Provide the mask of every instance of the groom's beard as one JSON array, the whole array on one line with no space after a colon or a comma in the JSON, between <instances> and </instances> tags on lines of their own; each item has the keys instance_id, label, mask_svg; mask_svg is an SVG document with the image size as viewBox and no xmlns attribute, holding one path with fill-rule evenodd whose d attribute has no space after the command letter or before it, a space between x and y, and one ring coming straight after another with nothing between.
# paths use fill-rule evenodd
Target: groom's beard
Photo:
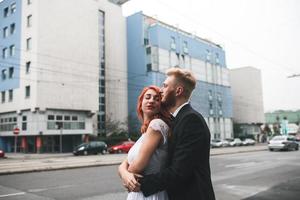
<instances>
[{"instance_id":1,"label":"groom's beard","mask_svg":"<svg viewBox=\"0 0 300 200\"><path fill-rule=\"evenodd\" d=\"M164 101L162 101L162 105L166 107L168 110L176 105L176 100L175 91L173 91L171 92L164 97Z\"/></svg>"}]
</instances>

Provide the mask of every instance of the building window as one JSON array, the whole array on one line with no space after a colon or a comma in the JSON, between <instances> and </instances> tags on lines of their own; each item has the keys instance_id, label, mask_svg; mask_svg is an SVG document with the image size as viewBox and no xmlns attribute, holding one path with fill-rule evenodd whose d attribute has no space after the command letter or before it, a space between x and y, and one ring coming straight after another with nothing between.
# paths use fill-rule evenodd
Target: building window
<instances>
[{"instance_id":1,"label":"building window","mask_svg":"<svg viewBox=\"0 0 300 200\"><path fill-rule=\"evenodd\" d=\"M10 56L14 56L15 54L15 45L11 45L9 49L10 49L9 54L10 52Z\"/></svg>"},{"instance_id":2,"label":"building window","mask_svg":"<svg viewBox=\"0 0 300 200\"><path fill-rule=\"evenodd\" d=\"M12 67L10 67L9 70L8 78L13 78L14 72L14 68Z\"/></svg>"},{"instance_id":3,"label":"building window","mask_svg":"<svg viewBox=\"0 0 300 200\"><path fill-rule=\"evenodd\" d=\"M219 65L220 61L219 60L219 54L217 52L215 55L215 59L216 65Z\"/></svg>"},{"instance_id":4,"label":"building window","mask_svg":"<svg viewBox=\"0 0 300 200\"><path fill-rule=\"evenodd\" d=\"M101 94L105 94L105 87L100 87L99 91Z\"/></svg>"},{"instance_id":5,"label":"building window","mask_svg":"<svg viewBox=\"0 0 300 200\"><path fill-rule=\"evenodd\" d=\"M13 89L9 90L9 97L8 101L11 101L9 102L13 101L13 90L11 90Z\"/></svg>"},{"instance_id":6,"label":"building window","mask_svg":"<svg viewBox=\"0 0 300 200\"><path fill-rule=\"evenodd\" d=\"M4 15L3 14L4 18L7 17L8 17L9 13L9 8L7 7L3 9L5 10L3 11Z\"/></svg>"},{"instance_id":7,"label":"building window","mask_svg":"<svg viewBox=\"0 0 300 200\"><path fill-rule=\"evenodd\" d=\"M210 61L211 52L207 49L206 52L206 61Z\"/></svg>"},{"instance_id":8,"label":"building window","mask_svg":"<svg viewBox=\"0 0 300 200\"><path fill-rule=\"evenodd\" d=\"M170 44L171 50L176 50L176 42L175 37L172 36L171 39L171 43Z\"/></svg>"},{"instance_id":9,"label":"building window","mask_svg":"<svg viewBox=\"0 0 300 200\"><path fill-rule=\"evenodd\" d=\"M100 51L99 53L100 67L99 72L101 79L100 81L99 79L99 96L105 98L105 85L106 87L105 80L105 38L105 14L103 11L99 10L98 15L98 28L99 36L98 34L99 47ZM104 106L105 108L105 101L103 102L99 101L98 109L101 110L101 106ZM85 126L84 123L81 123L80 126L82 128ZM104 113L105 113L105 109L101 111ZM97 123L98 125L99 123L99 119ZM73 117L72 115L72 119L73 121Z\"/></svg>"},{"instance_id":10,"label":"building window","mask_svg":"<svg viewBox=\"0 0 300 200\"><path fill-rule=\"evenodd\" d=\"M54 120L55 119L54 115L48 115L48 120Z\"/></svg>"},{"instance_id":11,"label":"building window","mask_svg":"<svg viewBox=\"0 0 300 200\"><path fill-rule=\"evenodd\" d=\"M27 116L23 116L22 119L22 130L27 130Z\"/></svg>"},{"instance_id":12,"label":"building window","mask_svg":"<svg viewBox=\"0 0 300 200\"><path fill-rule=\"evenodd\" d=\"M29 98L30 96L30 86L26 86L25 89L25 98Z\"/></svg>"},{"instance_id":13,"label":"building window","mask_svg":"<svg viewBox=\"0 0 300 200\"><path fill-rule=\"evenodd\" d=\"M4 59L8 57L8 49L6 48L5 47L2 51L2 58Z\"/></svg>"},{"instance_id":14,"label":"building window","mask_svg":"<svg viewBox=\"0 0 300 200\"><path fill-rule=\"evenodd\" d=\"M100 111L104 112L105 110L105 105L100 105Z\"/></svg>"},{"instance_id":15,"label":"building window","mask_svg":"<svg viewBox=\"0 0 300 200\"><path fill-rule=\"evenodd\" d=\"M188 54L188 45L187 41L184 41L183 44L183 53Z\"/></svg>"},{"instance_id":16,"label":"building window","mask_svg":"<svg viewBox=\"0 0 300 200\"><path fill-rule=\"evenodd\" d=\"M147 55L151 54L151 47L147 47L146 49L146 53Z\"/></svg>"},{"instance_id":17,"label":"building window","mask_svg":"<svg viewBox=\"0 0 300 200\"><path fill-rule=\"evenodd\" d=\"M32 44L32 39L30 38L29 37L26 41L26 50L31 50L32 46L32 45L31 42Z\"/></svg>"},{"instance_id":18,"label":"building window","mask_svg":"<svg viewBox=\"0 0 300 200\"><path fill-rule=\"evenodd\" d=\"M148 38L144 38L144 44L145 46L149 45L149 39Z\"/></svg>"},{"instance_id":19,"label":"building window","mask_svg":"<svg viewBox=\"0 0 300 200\"><path fill-rule=\"evenodd\" d=\"M30 68L31 62L29 61L27 62L26 63L26 73L28 74L30 72Z\"/></svg>"},{"instance_id":20,"label":"building window","mask_svg":"<svg viewBox=\"0 0 300 200\"><path fill-rule=\"evenodd\" d=\"M8 35L8 27L4 27L3 30L3 38L6 38Z\"/></svg>"},{"instance_id":21,"label":"building window","mask_svg":"<svg viewBox=\"0 0 300 200\"><path fill-rule=\"evenodd\" d=\"M31 27L32 25L32 15L28 15L30 16L27 16L27 27Z\"/></svg>"},{"instance_id":22,"label":"building window","mask_svg":"<svg viewBox=\"0 0 300 200\"><path fill-rule=\"evenodd\" d=\"M147 72L153 71L152 70L152 64L150 63L148 64L147 64L146 68L147 66Z\"/></svg>"},{"instance_id":23,"label":"building window","mask_svg":"<svg viewBox=\"0 0 300 200\"><path fill-rule=\"evenodd\" d=\"M100 80L100 84L101 86L105 86L105 80L101 79L103 80Z\"/></svg>"},{"instance_id":24,"label":"building window","mask_svg":"<svg viewBox=\"0 0 300 200\"><path fill-rule=\"evenodd\" d=\"M220 92L219 94L218 92L217 97L218 102L220 102L221 104L222 100L222 96Z\"/></svg>"},{"instance_id":25,"label":"building window","mask_svg":"<svg viewBox=\"0 0 300 200\"><path fill-rule=\"evenodd\" d=\"M15 23L14 23L10 25L10 33L12 36L15 32Z\"/></svg>"},{"instance_id":26,"label":"building window","mask_svg":"<svg viewBox=\"0 0 300 200\"><path fill-rule=\"evenodd\" d=\"M1 79L4 80L6 79L7 75L7 69L3 69L1 72Z\"/></svg>"},{"instance_id":27,"label":"building window","mask_svg":"<svg viewBox=\"0 0 300 200\"><path fill-rule=\"evenodd\" d=\"M72 116L72 121L78 121L78 116Z\"/></svg>"},{"instance_id":28,"label":"building window","mask_svg":"<svg viewBox=\"0 0 300 200\"><path fill-rule=\"evenodd\" d=\"M212 101L213 100L212 91L213 90L209 90L208 93L208 97L209 101Z\"/></svg>"},{"instance_id":29,"label":"building window","mask_svg":"<svg viewBox=\"0 0 300 200\"><path fill-rule=\"evenodd\" d=\"M63 116L61 115L57 115L56 118L57 121L62 121L63 120Z\"/></svg>"},{"instance_id":30,"label":"building window","mask_svg":"<svg viewBox=\"0 0 300 200\"><path fill-rule=\"evenodd\" d=\"M2 91L1 94L1 102L4 103L5 101L5 91Z\"/></svg>"},{"instance_id":31,"label":"building window","mask_svg":"<svg viewBox=\"0 0 300 200\"><path fill-rule=\"evenodd\" d=\"M100 97L100 103L106 104L105 103L105 97Z\"/></svg>"},{"instance_id":32,"label":"building window","mask_svg":"<svg viewBox=\"0 0 300 200\"><path fill-rule=\"evenodd\" d=\"M64 121L70 121L71 117L67 115L65 116L64 117Z\"/></svg>"},{"instance_id":33,"label":"building window","mask_svg":"<svg viewBox=\"0 0 300 200\"><path fill-rule=\"evenodd\" d=\"M15 13L16 9L16 3L12 3L10 7L11 10L11 14Z\"/></svg>"},{"instance_id":34,"label":"building window","mask_svg":"<svg viewBox=\"0 0 300 200\"><path fill-rule=\"evenodd\" d=\"M105 72L102 68L101 71L101 76L105 76Z\"/></svg>"},{"instance_id":35,"label":"building window","mask_svg":"<svg viewBox=\"0 0 300 200\"><path fill-rule=\"evenodd\" d=\"M214 114L213 106L212 103L209 103L209 114L212 115Z\"/></svg>"}]
</instances>

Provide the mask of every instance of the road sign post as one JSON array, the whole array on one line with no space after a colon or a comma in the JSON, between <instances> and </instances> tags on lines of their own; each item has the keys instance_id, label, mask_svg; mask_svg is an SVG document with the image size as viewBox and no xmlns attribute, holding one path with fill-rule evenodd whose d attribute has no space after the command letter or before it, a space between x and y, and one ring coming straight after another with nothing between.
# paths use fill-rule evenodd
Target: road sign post
<instances>
[{"instance_id":1,"label":"road sign post","mask_svg":"<svg viewBox=\"0 0 300 200\"><path fill-rule=\"evenodd\" d=\"M15 147L14 151L16 154L17 150L17 137L20 132L20 129L17 127L13 129L13 133L15 136Z\"/></svg>"}]
</instances>

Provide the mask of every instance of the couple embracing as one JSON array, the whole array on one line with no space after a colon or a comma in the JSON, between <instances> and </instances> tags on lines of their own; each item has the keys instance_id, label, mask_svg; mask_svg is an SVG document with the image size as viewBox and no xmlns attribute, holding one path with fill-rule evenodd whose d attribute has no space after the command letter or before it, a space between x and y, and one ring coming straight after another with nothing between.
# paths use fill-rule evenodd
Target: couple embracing
<instances>
[{"instance_id":1,"label":"couple embracing","mask_svg":"<svg viewBox=\"0 0 300 200\"><path fill-rule=\"evenodd\" d=\"M154 86L145 87L138 99L137 111L138 116L142 123L141 130L142 135L130 150L127 157L119 167L119 173L124 185L129 192L126 200L214 200L215 198L211 180L211 176L209 160L210 146L210 132L202 115L193 109L189 102L190 97L196 85L196 79L190 71L178 68L172 68L167 71L167 77L161 88Z\"/></svg>"}]
</instances>

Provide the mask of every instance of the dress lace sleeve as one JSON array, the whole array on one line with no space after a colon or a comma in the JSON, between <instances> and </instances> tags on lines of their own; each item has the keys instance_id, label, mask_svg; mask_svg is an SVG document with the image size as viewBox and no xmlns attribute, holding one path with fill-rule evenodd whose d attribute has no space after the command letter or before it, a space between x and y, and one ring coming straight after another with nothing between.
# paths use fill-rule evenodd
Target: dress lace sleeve
<instances>
[{"instance_id":1,"label":"dress lace sleeve","mask_svg":"<svg viewBox=\"0 0 300 200\"><path fill-rule=\"evenodd\" d=\"M164 145L167 141L167 137L169 129L169 126L161 119L154 119L150 122L149 127L151 127L153 130L161 132L162 135L164 140L163 143Z\"/></svg>"}]
</instances>

